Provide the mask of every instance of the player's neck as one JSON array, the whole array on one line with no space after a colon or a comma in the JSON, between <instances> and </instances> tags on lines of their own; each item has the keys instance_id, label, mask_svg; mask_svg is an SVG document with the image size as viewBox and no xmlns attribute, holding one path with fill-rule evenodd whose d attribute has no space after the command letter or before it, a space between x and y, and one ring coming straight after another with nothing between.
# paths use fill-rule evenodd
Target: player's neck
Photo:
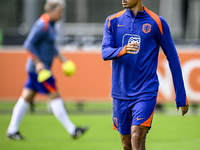
<instances>
[{"instance_id":1,"label":"player's neck","mask_svg":"<svg viewBox=\"0 0 200 150\"><path fill-rule=\"evenodd\" d=\"M47 13L49 12L45 13L48 15L50 20L51 20L51 22L55 23L57 20L54 19L54 17L53 13L49 13L51 12Z\"/></svg>"},{"instance_id":2,"label":"player's neck","mask_svg":"<svg viewBox=\"0 0 200 150\"><path fill-rule=\"evenodd\" d=\"M138 4L131 8L129 9L132 10L135 17L136 17L138 12L141 11L142 12L144 10L142 2L138 2Z\"/></svg>"}]
</instances>

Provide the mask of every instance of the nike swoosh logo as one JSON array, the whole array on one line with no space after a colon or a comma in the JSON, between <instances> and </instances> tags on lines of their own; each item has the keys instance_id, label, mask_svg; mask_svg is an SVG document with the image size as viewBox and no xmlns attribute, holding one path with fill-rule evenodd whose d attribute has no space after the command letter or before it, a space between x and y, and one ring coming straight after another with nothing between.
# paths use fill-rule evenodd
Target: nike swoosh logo
<instances>
[{"instance_id":1,"label":"nike swoosh logo","mask_svg":"<svg viewBox=\"0 0 200 150\"><path fill-rule=\"evenodd\" d=\"M137 120L141 120L146 118L137 118Z\"/></svg>"},{"instance_id":2,"label":"nike swoosh logo","mask_svg":"<svg viewBox=\"0 0 200 150\"><path fill-rule=\"evenodd\" d=\"M126 25L121 25L119 24L116 26L121 27Z\"/></svg>"}]
</instances>

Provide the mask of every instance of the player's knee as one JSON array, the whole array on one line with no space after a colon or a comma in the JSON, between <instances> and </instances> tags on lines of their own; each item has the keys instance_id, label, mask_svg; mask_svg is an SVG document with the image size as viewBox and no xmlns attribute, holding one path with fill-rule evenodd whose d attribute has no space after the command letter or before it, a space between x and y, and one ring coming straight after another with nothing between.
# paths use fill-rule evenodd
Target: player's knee
<instances>
[{"instance_id":1,"label":"player's knee","mask_svg":"<svg viewBox=\"0 0 200 150\"><path fill-rule=\"evenodd\" d=\"M138 127L136 128L133 130L132 129L131 137L133 144L137 147L138 145L139 147L142 142L143 144L146 138L147 128Z\"/></svg>"},{"instance_id":2,"label":"player's knee","mask_svg":"<svg viewBox=\"0 0 200 150\"><path fill-rule=\"evenodd\" d=\"M131 141L130 140L128 141L122 141L122 145L124 150L132 150Z\"/></svg>"},{"instance_id":3,"label":"player's knee","mask_svg":"<svg viewBox=\"0 0 200 150\"><path fill-rule=\"evenodd\" d=\"M23 96L24 95L20 96L26 101L30 103L33 101L33 96L29 95L25 95Z\"/></svg>"},{"instance_id":4,"label":"player's knee","mask_svg":"<svg viewBox=\"0 0 200 150\"><path fill-rule=\"evenodd\" d=\"M121 135L122 145L124 150L132 150L131 141L131 135Z\"/></svg>"},{"instance_id":5,"label":"player's knee","mask_svg":"<svg viewBox=\"0 0 200 150\"><path fill-rule=\"evenodd\" d=\"M50 93L48 96L49 100L53 100L60 97L60 94L57 92L53 93Z\"/></svg>"},{"instance_id":6,"label":"player's knee","mask_svg":"<svg viewBox=\"0 0 200 150\"><path fill-rule=\"evenodd\" d=\"M131 135L131 139L132 139L134 143L139 143L139 142L142 138L142 136L137 132L133 132Z\"/></svg>"},{"instance_id":7,"label":"player's knee","mask_svg":"<svg viewBox=\"0 0 200 150\"><path fill-rule=\"evenodd\" d=\"M24 99L24 100L28 102L32 102L34 97L35 93L34 91L23 90L23 91L20 97Z\"/></svg>"},{"instance_id":8,"label":"player's knee","mask_svg":"<svg viewBox=\"0 0 200 150\"><path fill-rule=\"evenodd\" d=\"M132 148L130 144L124 143L123 144L123 149L126 150L132 150Z\"/></svg>"}]
</instances>

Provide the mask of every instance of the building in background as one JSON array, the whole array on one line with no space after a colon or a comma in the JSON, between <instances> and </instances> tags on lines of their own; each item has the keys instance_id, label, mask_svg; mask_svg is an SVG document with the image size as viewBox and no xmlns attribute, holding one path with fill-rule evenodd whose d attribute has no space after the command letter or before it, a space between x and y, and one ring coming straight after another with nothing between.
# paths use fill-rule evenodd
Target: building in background
<instances>
[{"instance_id":1,"label":"building in background","mask_svg":"<svg viewBox=\"0 0 200 150\"><path fill-rule=\"evenodd\" d=\"M100 50L101 42L103 34L104 23L107 16L123 9L120 1L112 0L107 1L105 0L65 0L66 4L65 16L62 22L62 25L59 26L59 31L62 35L59 43L67 50L81 49L84 50ZM167 21L170 27L173 39L176 44L187 45L196 45L200 44L200 0L143 0L144 5L151 10L160 15L164 17ZM0 0L0 24L1 38L1 43L4 45L22 45L31 27L35 21L43 12L43 7L46 0Z\"/></svg>"}]
</instances>

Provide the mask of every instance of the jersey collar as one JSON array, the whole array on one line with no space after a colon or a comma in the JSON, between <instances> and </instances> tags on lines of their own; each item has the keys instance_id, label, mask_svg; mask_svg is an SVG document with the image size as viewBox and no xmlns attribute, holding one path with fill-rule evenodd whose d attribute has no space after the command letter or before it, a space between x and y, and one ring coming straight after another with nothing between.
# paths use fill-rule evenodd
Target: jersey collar
<instances>
[{"instance_id":1,"label":"jersey collar","mask_svg":"<svg viewBox=\"0 0 200 150\"><path fill-rule=\"evenodd\" d=\"M132 18L137 18L142 16L146 14L146 10L144 9L147 7L143 6L144 10L143 8L143 11L138 11L137 16L135 17L132 10L128 9L126 9L125 15Z\"/></svg>"}]
</instances>

